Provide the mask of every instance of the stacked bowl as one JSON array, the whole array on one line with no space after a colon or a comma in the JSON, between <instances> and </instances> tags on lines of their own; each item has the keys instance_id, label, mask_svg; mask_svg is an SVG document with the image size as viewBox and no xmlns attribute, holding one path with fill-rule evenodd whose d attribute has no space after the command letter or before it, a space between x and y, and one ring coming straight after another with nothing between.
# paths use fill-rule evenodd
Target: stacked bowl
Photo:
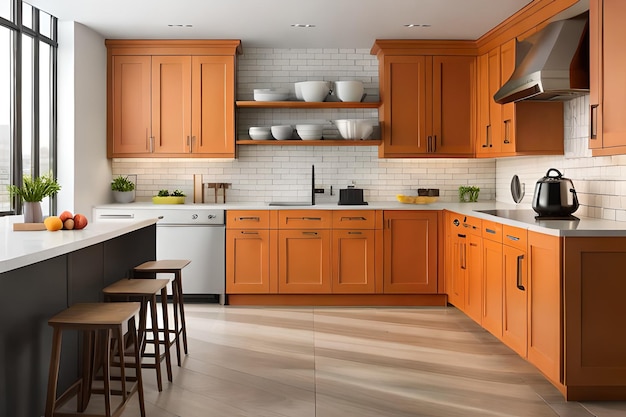
<instances>
[{"instance_id":1,"label":"stacked bowl","mask_svg":"<svg viewBox=\"0 0 626 417\"><path fill-rule=\"evenodd\" d=\"M323 125L319 124L297 124L296 129L297 133L302 140L318 140L322 139L323 129Z\"/></svg>"},{"instance_id":2,"label":"stacked bowl","mask_svg":"<svg viewBox=\"0 0 626 417\"><path fill-rule=\"evenodd\" d=\"M249 135L251 139L256 140L267 140L272 139L271 131L269 127L250 127L249 130Z\"/></svg>"},{"instance_id":3,"label":"stacked bowl","mask_svg":"<svg viewBox=\"0 0 626 417\"><path fill-rule=\"evenodd\" d=\"M374 121L369 119L341 119L332 121L338 130L343 139L366 139L373 133Z\"/></svg>"},{"instance_id":4,"label":"stacked bowl","mask_svg":"<svg viewBox=\"0 0 626 417\"><path fill-rule=\"evenodd\" d=\"M290 125L273 125L275 126L271 126L271 133L273 137L277 140L287 140L292 138L293 131L293 127Z\"/></svg>"},{"instance_id":5,"label":"stacked bowl","mask_svg":"<svg viewBox=\"0 0 626 417\"><path fill-rule=\"evenodd\" d=\"M295 83L295 92L297 100L303 100L307 102L321 102L325 101L330 92L330 82L326 81L307 81L303 82L299 82Z\"/></svg>"},{"instance_id":6,"label":"stacked bowl","mask_svg":"<svg viewBox=\"0 0 626 417\"><path fill-rule=\"evenodd\" d=\"M359 102L363 99L364 87L362 81L336 81L334 84L334 93L337 98L343 102Z\"/></svg>"}]
</instances>

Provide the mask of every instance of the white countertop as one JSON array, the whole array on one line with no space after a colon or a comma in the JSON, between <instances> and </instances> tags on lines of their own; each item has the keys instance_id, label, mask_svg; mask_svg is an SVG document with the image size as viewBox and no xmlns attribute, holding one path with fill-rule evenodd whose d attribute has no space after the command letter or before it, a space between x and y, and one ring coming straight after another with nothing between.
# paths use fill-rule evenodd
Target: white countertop
<instances>
[{"instance_id":1,"label":"white countertop","mask_svg":"<svg viewBox=\"0 0 626 417\"><path fill-rule=\"evenodd\" d=\"M222 204L200 204L156 205L151 202L138 202L127 204L108 204L95 207L101 209L129 210L134 209L169 210L196 210L202 208L211 208L227 210L289 210L296 209L319 210L430 210L449 210L465 215L497 222L555 236L574 237L578 236L591 237L626 236L626 222L621 222L577 216L580 221L554 220L535 220L532 215L532 209L518 207L513 204L501 203L492 201L472 203L455 203L439 202L431 204L404 204L397 202L371 202L367 205L351 205L323 204L296 206L270 206L265 202L238 202ZM523 221L495 216L475 211L491 209L516 210L522 210L526 211Z\"/></svg>"},{"instance_id":2,"label":"white countertop","mask_svg":"<svg viewBox=\"0 0 626 417\"><path fill-rule=\"evenodd\" d=\"M7 216L0 218L0 273L12 270L100 243L156 223L157 219L151 219L135 221L90 222L83 230L62 230L54 232L46 231L13 231L13 223L23 222L23 216Z\"/></svg>"}]
</instances>

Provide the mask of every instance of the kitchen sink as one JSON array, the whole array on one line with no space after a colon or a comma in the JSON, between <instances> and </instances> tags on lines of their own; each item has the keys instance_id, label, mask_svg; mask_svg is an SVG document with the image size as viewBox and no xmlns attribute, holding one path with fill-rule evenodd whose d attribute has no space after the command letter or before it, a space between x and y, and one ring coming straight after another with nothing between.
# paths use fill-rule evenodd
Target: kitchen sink
<instances>
[{"instance_id":1,"label":"kitchen sink","mask_svg":"<svg viewBox=\"0 0 626 417\"><path fill-rule=\"evenodd\" d=\"M271 202L267 204L270 206L310 206L314 205L310 202Z\"/></svg>"}]
</instances>

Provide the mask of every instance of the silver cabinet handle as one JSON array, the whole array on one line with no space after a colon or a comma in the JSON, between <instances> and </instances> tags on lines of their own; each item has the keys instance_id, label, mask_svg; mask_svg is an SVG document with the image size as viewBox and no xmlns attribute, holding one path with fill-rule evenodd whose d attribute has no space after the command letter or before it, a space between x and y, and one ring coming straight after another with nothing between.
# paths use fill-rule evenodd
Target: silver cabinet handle
<instances>
[{"instance_id":1,"label":"silver cabinet handle","mask_svg":"<svg viewBox=\"0 0 626 417\"><path fill-rule=\"evenodd\" d=\"M505 133L504 144L509 144L510 142L510 130L511 120L506 120L504 121L505 129Z\"/></svg>"},{"instance_id":2,"label":"silver cabinet handle","mask_svg":"<svg viewBox=\"0 0 626 417\"><path fill-rule=\"evenodd\" d=\"M260 218L258 217L238 217L237 220L242 221L260 221Z\"/></svg>"},{"instance_id":3,"label":"silver cabinet handle","mask_svg":"<svg viewBox=\"0 0 626 417\"><path fill-rule=\"evenodd\" d=\"M518 237L510 235L506 235L506 237L510 240L514 241L518 241L521 239Z\"/></svg>"},{"instance_id":4,"label":"silver cabinet handle","mask_svg":"<svg viewBox=\"0 0 626 417\"><path fill-rule=\"evenodd\" d=\"M361 216L362 217L341 217L340 221L364 221L368 220L366 218Z\"/></svg>"},{"instance_id":5,"label":"silver cabinet handle","mask_svg":"<svg viewBox=\"0 0 626 417\"><path fill-rule=\"evenodd\" d=\"M594 104L590 106L590 139L597 139L597 131L598 127L597 125L598 115L598 104Z\"/></svg>"},{"instance_id":6,"label":"silver cabinet handle","mask_svg":"<svg viewBox=\"0 0 626 417\"><path fill-rule=\"evenodd\" d=\"M302 232L303 235L311 235L316 236L319 234L316 232Z\"/></svg>"},{"instance_id":7,"label":"silver cabinet handle","mask_svg":"<svg viewBox=\"0 0 626 417\"><path fill-rule=\"evenodd\" d=\"M362 233L363 232L353 231L349 231L348 234L351 235L361 235Z\"/></svg>"},{"instance_id":8,"label":"silver cabinet handle","mask_svg":"<svg viewBox=\"0 0 626 417\"><path fill-rule=\"evenodd\" d=\"M485 231L490 234L496 234L496 231L492 229L486 228Z\"/></svg>"},{"instance_id":9,"label":"silver cabinet handle","mask_svg":"<svg viewBox=\"0 0 626 417\"><path fill-rule=\"evenodd\" d=\"M241 234L244 235L258 235L258 232L252 231L241 231Z\"/></svg>"}]
</instances>

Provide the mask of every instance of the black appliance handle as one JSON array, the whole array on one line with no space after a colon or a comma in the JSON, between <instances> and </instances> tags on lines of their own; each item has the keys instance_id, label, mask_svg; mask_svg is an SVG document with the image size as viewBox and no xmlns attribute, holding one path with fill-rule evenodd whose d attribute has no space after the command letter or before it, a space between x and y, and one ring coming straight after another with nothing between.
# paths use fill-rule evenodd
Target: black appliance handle
<instances>
[{"instance_id":1,"label":"black appliance handle","mask_svg":"<svg viewBox=\"0 0 626 417\"><path fill-rule=\"evenodd\" d=\"M546 176L546 177L551 178L562 178L563 174L557 169L553 168L551 168L547 171ZM548 175L553 171L554 171L558 174L557 175L556 177Z\"/></svg>"}]
</instances>

